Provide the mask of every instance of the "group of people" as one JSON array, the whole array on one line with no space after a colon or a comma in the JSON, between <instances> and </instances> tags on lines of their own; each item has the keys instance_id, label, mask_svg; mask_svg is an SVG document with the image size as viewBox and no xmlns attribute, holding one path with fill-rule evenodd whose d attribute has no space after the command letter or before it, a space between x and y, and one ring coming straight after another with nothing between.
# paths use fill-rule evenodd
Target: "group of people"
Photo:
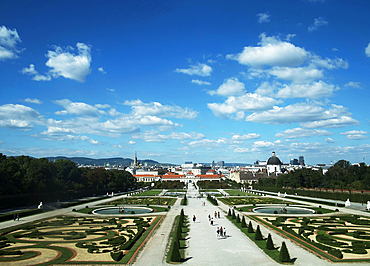
<instances>
[{"instance_id":1,"label":"group of people","mask_svg":"<svg viewBox=\"0 0 370 266\"><path fill-rule=\"evenodd\" d=\"M221 228L217 227L216 234L217 232L217 239L222 238L226 238L226 228L220 227Z\"/></svg>"}]
</instances>

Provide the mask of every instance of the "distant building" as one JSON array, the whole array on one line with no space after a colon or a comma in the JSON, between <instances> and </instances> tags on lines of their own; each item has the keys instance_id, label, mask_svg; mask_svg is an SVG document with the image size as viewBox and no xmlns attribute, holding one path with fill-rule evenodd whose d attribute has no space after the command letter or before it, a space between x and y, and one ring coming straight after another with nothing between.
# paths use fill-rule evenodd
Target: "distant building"
<instances>
[{"instance_id":1,"label":"distant building","mask_svg":"<svg viewBox=\"0 0 370 266\"><path fill-rule=\"evenodd\" d=\"M295 166L295 165L299 165L299 160L298 159L292 158L290 161L290 165Z\"/></svg>"},{"instance_id":2,"label":"distant building","mask_svg":"<svg viewBox=\"0 0 370 266\"><path fill-rule=\"evenodd\" d=\"M220 167L224 167L224 161L220 161L216 164Z\"/></svg>"},{"instance_id":3,"label":"distant building","mask_svg":"<svg viewBox=\"0 0 370 266\"><path fill-rule=\"evenodd\" d=\"M304 158L303 156L299 156L299 165L305 166L303 165L305 165Z\"/></svg>"},{"instance_id":4,"label":"distant building","mask_svg":"<svg viewBox=\"0 0 370 266\"><path fill-rule=\"evenodd\" d=\"M272 156L268 159L267 164L267 172L269 176L271 173L280 174L281 172L281 167L282 163L278 157L276 157L274 150L272 153Z\"/></svg>"}]
</instances>

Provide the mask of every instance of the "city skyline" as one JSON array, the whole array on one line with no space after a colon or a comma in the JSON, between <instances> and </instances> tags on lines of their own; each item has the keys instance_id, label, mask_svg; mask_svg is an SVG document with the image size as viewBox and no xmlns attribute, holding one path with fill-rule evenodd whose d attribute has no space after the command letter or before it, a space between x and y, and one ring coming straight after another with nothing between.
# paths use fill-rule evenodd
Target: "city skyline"
<instances>
[{"instance_id":1,"label":"city skyline","mask_svg":"<svg viewBox=\"0 0 370 266\"><path fill-rule=\"evenodd\" d=\"M140 157L166 163L181 164L186 161L203 162L219 161L252 163L257 160L268 160L273 150L284 163L303 155L307 164L328 163L343 159L355 164L370 156L370 124L368 115L370 50L369 18L370 2L321 0L281 1L121 1L4 1L0 4L0 68L2 81L0 103L0 153L10 156L52 157L56 156L102 158L113 157L132 158L135 149Z\"/></svg>"}]
</instances>

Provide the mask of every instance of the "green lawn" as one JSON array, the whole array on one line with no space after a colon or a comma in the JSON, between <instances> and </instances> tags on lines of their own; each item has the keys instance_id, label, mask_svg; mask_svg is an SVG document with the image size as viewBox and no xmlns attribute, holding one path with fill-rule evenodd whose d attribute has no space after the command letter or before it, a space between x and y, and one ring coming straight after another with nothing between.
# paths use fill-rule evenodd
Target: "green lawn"
<instances>
[{"instance_id":1,"label":"green lawn","mask_svg":"<svg viewBox=\"0 0 370 266\"><path fill-rule=\"evenodd\" d=\"M234 189L225 189L224 191L230 195L231 196L241 196L250 195L249 193Z\"/></svg>"},{"instance_id":2,"label":"green lawn","mask_svg":"<svg viewBox=\"0 0 370 266\"><path fill-rule=\"evenodd\" d=\"M154 190L145 191L141 193L134 195L137 196L157 196L163 191L161 190L156 190L152 189Z\"/></svg>"}]
</instances>

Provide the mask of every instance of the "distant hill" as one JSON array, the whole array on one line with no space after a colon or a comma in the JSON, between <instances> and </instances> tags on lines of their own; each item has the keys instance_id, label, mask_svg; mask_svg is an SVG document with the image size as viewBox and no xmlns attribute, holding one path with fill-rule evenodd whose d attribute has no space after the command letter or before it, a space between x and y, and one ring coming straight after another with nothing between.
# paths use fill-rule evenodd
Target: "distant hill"
<instances>
[{"instance_id":1,"label":"distant hill","mask_svg":"<svg viewBox=\"0 0 370 266\"><path fill-rule=\"evenodd\" d=\"M129 158L119 158L121 157L113 158L105 158L97 159L82 157L72 157L59 156L55 157L44 157L50 161L54 161L60 159L68 159L71 161L81 165L90 165L103 166L109 163L111 165L119 165L128 166L132 164L133 160ZM160 163L156 161L147 159L145 160L138 160L139 163L150 165L160 165Z\"/></svg>"}]
</instances>

